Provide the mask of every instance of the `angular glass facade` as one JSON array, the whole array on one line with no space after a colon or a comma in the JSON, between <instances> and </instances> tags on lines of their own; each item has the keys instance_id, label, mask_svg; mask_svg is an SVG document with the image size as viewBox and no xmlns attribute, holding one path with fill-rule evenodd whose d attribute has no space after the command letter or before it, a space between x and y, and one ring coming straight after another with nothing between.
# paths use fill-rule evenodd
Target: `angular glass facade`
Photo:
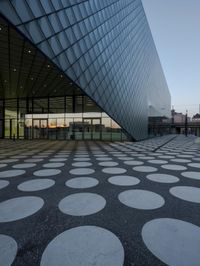
<instances>
[{"instance_id":1,"label":"angular glass facade","mask_svg":"<svg viewBox=\"0 0 200 266\"><path fill-rule=\"evenodd\" d=\"M170 116L170 96L144 11L141 0L126 0L122 1L114 0L87 0L83 1L75 0L71 1L59 0L55 1L45 0L1 0L0 5L0 11L3 17L7 19L21 33L59 69L63 75L70 79L83 94L89 96L99 107L105 113L120 125L133 139L137 140L146 138L148 134L148 116ZM98 121L89 121L83 120L81 124L98 124ZM60 93L56 92L57 96L65 96L65 92ZM39 98L40 89L39 87L37 91ZM77 118L77 126L79 121Z\"/></svg>"}]
</instances>

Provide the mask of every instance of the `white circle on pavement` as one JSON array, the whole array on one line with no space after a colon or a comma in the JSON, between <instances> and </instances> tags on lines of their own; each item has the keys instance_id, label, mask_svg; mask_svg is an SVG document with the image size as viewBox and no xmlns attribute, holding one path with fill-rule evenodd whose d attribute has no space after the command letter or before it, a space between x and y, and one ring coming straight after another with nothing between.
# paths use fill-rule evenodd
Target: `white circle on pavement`
<instances>
[{"instance_id":1,"label":"white circle on pavement","mask_svg":"<svg viewBox=\"0 0 200 266\"><path fill-rule=\"evenodd\" d=\"M191 155L177 155L177 157L184 158L193 158L195 156Z\"/></svg>"},{"instance_id":2,"label":"white circle on pavement","mask_svg":"<svg viewBox=\"0 0 200 266\"><path fill-rule=\"evenodd\" d=\"M71 170L70 169L69 173L75 175L86 175L91 174L95 172L96 171L90 168L76 168Z\"/></svg>"},{"instance_id":3,"label":"white circle on pavement","mask_svg":"<svg viewBox=\"0 0 200 266\"><path fill-rule=\"evenodd\" d=\"M46 156L44 155L36 155L31 157L34 159L40 159L43 158L41 159L48 157L46 154Z\"/></svg>"},{"instance_id":4,"label":"white circle on pavement","mask_svg":"<svg viewBox=\"0 0 200 266\"><path fill-rule=\"evenodd\" d=\"M100 166L109 167L117 166L119 164L116 162L111 161L113 162L100 162L99 164Z\"/></svg>"},{"instance_id":5,"label":"white circle on pavement","mask_svg":"<svg viewBox=\"0 0 200 266\"><path fill-rule=\"evenodd\" d=\"M198 157L194 158L192 158L192 160L199 161L200 161L200 158Z\"/></svg>"},{"instance_id":6,"label":"white circle on pavement","mask_svg":"<svg viewBox=\"0 0 200 266\"><path fill-rule=\"evenodd\" d=\"M53 186L55 183L55 181L50 179L34 179L32 180L26 181L20 184L19 184L17 188L22 191L32 192L33 191L37 191L41 190L46 189Z\"/></svg>"},{"instance_id":7,"label":"white circle on pavement","mask_svg":"<svg viewBox=\"0 0 200 266\"><path fill-rule=\"evenodd\" d=\"M15 258L17 253L17 249L18 249L16 241L11 237L6 235L0 234L0 262L2 266L8 266L12 265L13 262Z\"/></svg>"},{"instance_id":8,"label":"white circle on pavement","mask_svg":"<svg viewBox=\"0 0 200 266\"><path fill-rule=\"evenodd\" d=\"M0 163L0 168L2 168L7 166L7 164L4 164Z\"/></svg>"},{"instance_id":9,"label":"white circle on pavement","mask_svg":"<svg viewBox=\"0 0 200 266\"><path fill-rule=\"evenodd\" d=\"M140 183L140 180L137 178L132 176L124 175L116 175L118 176L113 176L108 179L108 181L112 184L122 186L131 186L136 185Z\"/></svg>"},{"instance_id":10,"label":"white circle on pavement","mask_svg":"<svg viewBox=\"0 0 200 266\"><path fill-rule=\"evenodd\" d=\"M88 188L96 186L99 182L97 179L89 177L81 177L77 178L74 178L69 180L65 183L66 185L67 186L73 188L83 189L84 188Z\"/></svg>"},{"instance_id":11,"label":"white circle on pavement","mask_svg":"<svg viewBox=\"0 0 200 266\"><path fill-rule=\"evenodd\" d=\"M166 155L178 155L180 153L176 152L166 152Z\"/></svg>"},{"instance_id":12,"label":"white circle on pavement","mask_svg":"<svg viewBox=\"0 0 200 266\"><path fill-rule=\"evenodd\" d=\"M147 178L148 179L155 182L164 183L175 183L179 181L179 178L175 176L166 174L150 174L146 176Z\"/></svg>"},{"instance_id":13,"label":"white circle on pavement","mask_svg":"<svg viewBox=\"0 0 200 266\"><path fill-rule=\"evenodd\" d=\"M21 219L22 219L35 213L40 209L41 209L44 203L43 199L39 197L31 196L26 196L22 197L14 198L1 202L0 205L0 222L8 222L15 221Z\"/></svg>"},{"instance_id":14,"label":"white circle on pavement","mask_svg":"<svg viewBox=\"0 0 200 266\"><path fill-rule=\"evenodd\" d=\"M18 159L4 159L0 161L2 162L0 163L12 163L20 160Z\"/></svg>"},{"instance_id":15,"label":"white circle on pavement","mask_svg":"<svg viewBox=\"0 0 200 266\"><path fill-rule=\"evenodd\" d=\"M103 172L109 174L122 174L126 172L128 170L121 168L119 168L115 167L117 168L111 167L107 168L103 168L102 171Z\"/></svg>"},{"instance_id":16,"label":"white circle on pavement","mask_svg":"<svg viewBox=\"0 0 200 266\"><path fill-rule=\"evenodd\" d=\"M193 179L200 180L200 172L190 171L186 172L182 172L181 175L185 177Z\"/></svg>"},{"instance_id":17,"label":"white circle on pavement","mask_svg":"<svg viewBox=\"0 0 200 266\"><path fill-rule=\"evenodd\" d=\"M170 193L174 196L180 199L191 202L196 203L200 203L200 188L188 186L175 186L177 187L173 187L170 189Z\"/></svg>"},{"instance_id":18,"label":"white circle on pavement","mask_svg":"<svg viewBox=\"0 0 200 266\"><path fill-rule=\"evenodd\" d=\"M18 156L13 156L10 158L17 159L22 159L28 157L24 155L16 155Z\"/></svg>"},{"instance_id":19,"label":"white circle on pavement","mask_svg":"<svg viewBox=\"0 0 200 266\"><path fill-rule=\"evenodd\" d=\"M29 163L34 163L43 161L45 159L27 159L23 161Z\"/></svg>"},{"instance_id":20,"label":"white circle on pavement","mask_svg":"<svg viewBox=\"0 0 200 266\"><path fill-rule=\"evenodd\" d=\"M98 212L104 208L106 204L106 200L101 196L97 194L93 193L75 193L77 194L72 194L66 197L60 201L59 206L60 211L66 214L74 216L83 216L93 214Z\"/></svg>"},{"instance_id":21,"label":"white circle on pavement","mask_svg":"<svg viewBox=\"0 0 200 266\"><path fill-rule=\"evenodd\" d=\"M0 189L2 189L8 186L9 185L9 181L5 180L0 180Z\"/></svg>"},{"instance_id":22,"label":"white circle on pavement","mask_svg":"<svg viewBox=\"0 0 200 266\"><path fill-rule=\"evenodd\" d=\"M52 176L57 175L61 173L61 170L57 169L46 169L42 170L39 170L34 172L33 175L38 176Z\"/></svg>"},{"instance_id":23,"label":"white circle on pavement","mask_svg":"<svg viewBox=\"0 0 200 266\"><path fill-rule=\"evenodd\" d=\"M163 206L165 202L164 198L162 197L158 194L150 191L137 189L133 189L135 190L128 190L120 193L118 196L119 201L125 205L129 207L144 210L151 210L159 208Z\"/></svg>"},{"instance_id":24,"label":"white circle on pavement","mask_svg":"<svg viewBox=\"0 0 200 266\"><path fill-rule=\"evenodd\" d=\"M119 239L111 232L103 228L95 226L79 226L81 227L76 227L63 232L56 237L49 243L44 252L41 259L41 266L61 266L65 265L70 266L78 266L83 265L87 266L91 265L100 266L123 266L124 262L124 250L122 245Z\"/></svg>"},{"instance_id":25,"label":"white circle on pavement","mask_svg":"<svg viewBox=\"0 0 200 266\"><path fill-rule=\"evenodd\" d=\"M192 155L195 154L195 151L189 151L189 150L181 153L186 154Z\"/></svg>"},{"instance_id":26,"label":"white circle on pavement","mask_svg":"<svg viewBox=\"0 0 200 266\"><path fill-rule=\"evenodd\" d=\"M162 218L158 219L155 219L148 222L143 226L142 233L142 237L145 244L150 251L163 262L168 265L184 266L193 265L199 265L200 257L199 246L200 248L200 227L190 223L180 220L168 218Z\"/></svg>"},{"instance_id":27,"label":"white circle on pavement","mask_svg":"<svg viewBox=\"0 0 200 266\"><path fill-rule=\"evenodd\" d=\"M73 165L71 166L78 167L87 167L92 166L92 163L88 162L76 162L71 164Z\"/></svg>"},{"instance_id":28,"label":"white circle on pavement","mask_svg":"<svg viewBox=\"0 0 200 266\"><path fill-rule=\"evenodd\" d=\"M162 160L158 160L154 159L156 160L148 160L149 163L156 164L167 164L168 162L169 161Z\"/></svg>"},{"instance_id":29,"label":"white circle on pavement","mask_svg":"<svg viewBox=\"0 0 200 266\"><path fill-rule=\"evenodd\" d=\"M24 169L34 167L37 165L34 163L23 163L21 164L17 164L12 166L12 168L20 169Z\"/></svg>"},{"instance_id":30,"label":"white circle on pavement","mask_svg":"<svg viewBox=\"0 0 200 266\"><path fill-rule=\"evenodd\" d=\"M189 163L188 166L196 168L200 168L200 163Z\"/></svg>"},{"instance_id":31,"label":"white circle on pavement","mask_svg":"<svg viewBox=\"0 0 200 266\"><path fill-rule=\"evenodd\" d=\"M148 166L135 166L137 167L133 167L134 172L135 171L142 172L156 172L158 169L154 167Z\"/></svg>"},{"instance_id":32,"label":"white circle on pavement","mask_svg":"<svg viewBox=\"0 0 200 266\"><path fill-rule=\"evenodd\" d=\"M0 178L17 177L15 176L18 176L23 175L25 172L25 170L8 170L6 171L0 172Z\"/></svg>"},{"instance_id":33,"label":"white circle on pavement","mask_svg":"<svg viewBox=\"0 0 200 266\"><path fill-rule=\"evenodd\" d=\"M63 162L68 160L65 158L53 158L48 160L51 162Z\"/></svg>"},{"instance_id":34,"label":"white circle on pavement","mask_svg":"<svg viewBox=\"0 0 200 266\"><path fill-rule=\"evenodd\" d=\"M165 169L170 170L182 171L187 170L187 167L180 165L170 164L167 164L160 166Z\"/></svg>"},{"instance_id":35,"label":"white circle on pavement","mask_svg":"<svg viewBox=\"0 0 200 266\"><path fill-rule=\"evenodd\" d=\"M123 163L127 165L135 165L136 166L145 164L143 162L139 161L131 160L133 161L124 161Z\"/></svg>"},{"instance_id":36,"label":"white circle on pavement","mask_svg":"<svg viewBox=\"0 0 200 266\"><path fill-rule=\"evenodd\" d=\"M151 152L147 154L150 156L154 156L161 155L160 153L156 153L155 151L155 153Z\"/></svg>"},{"instance_id":37,"label":"white circle on pavement","mask_svg":"<svg viewBox=\"0 0 200 266\"><path fill-rule=\"evenodd\" d=\"M178 159L172 159L169 161L180 163L189 163L192 161L187 159L182 159L176 158Z\"/></svg>"},{"instance_id":38,"label":"white circle on pavement","mask_svg":"<svg viewBox=\"0 0 200 266\"><path fill-rule=\"evenodd\" d=\"M57 162L53 163L49 163L43 164L43 167L46 168L57 168L62 167L66 164L59 162L55 163Z\"/></svg>"},{"instance_id":39,"label":"white circle on pavement","mask_svg":"<svg viewBox=\"0 0 200 266\"><path fill-rule=\"evenodd\" d=\"M75 158L72 160L77 161L83 162L86 161L90 161L92 159L88 158Z\"/></svg>"},{"instance_id":40,"label":"white circle on pavement","mask_svg":"<svg viewBox=\"0 0 200 266\"><path fill-rule=\"evenodd\" d=\"M161 155L157 157L160 157L158 158L165 159L171 159L175 158L175 156Z\"/></svg>"}]
</instances>

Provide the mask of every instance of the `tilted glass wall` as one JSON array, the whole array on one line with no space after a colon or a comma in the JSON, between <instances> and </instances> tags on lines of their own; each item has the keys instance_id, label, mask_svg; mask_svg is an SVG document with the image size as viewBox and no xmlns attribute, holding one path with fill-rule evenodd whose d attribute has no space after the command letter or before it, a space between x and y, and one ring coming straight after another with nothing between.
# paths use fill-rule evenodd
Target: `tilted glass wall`
<instances>
[{"instance_id":1,"label":"tilted glass wall","mask_svg":"<svg viewBox=\"0 0 200 266\"><path fill-rule=\"evenodd\" d=\"M5 99L4 104L5 115L3 120L4 126L4 137L7 138L36 139L79 140L101 140L116 141L127 140L127 137L119 125L104 112L92 101L86 96L77 96L72 96L41 98Z\"/></svg>"},{"instance_id":2,"label":"tilted glass wall","mask_svg":"<svg viewBox=\"0 0 200 266\"><path fill-rule=\"evenodd\" d=\"M109 115L114 119L136 140L145 139L148 135L148 115L151 115L151 109L155 110L155 116L165 115L169 115L170 111L170 96L167 85L144 11L141 0L110 0L70 1L62 0L58 1L42 0L11 0L0 0L0 12L14 25L40 50L68 77L92 99Z\"/></svg>"}]
</instances>

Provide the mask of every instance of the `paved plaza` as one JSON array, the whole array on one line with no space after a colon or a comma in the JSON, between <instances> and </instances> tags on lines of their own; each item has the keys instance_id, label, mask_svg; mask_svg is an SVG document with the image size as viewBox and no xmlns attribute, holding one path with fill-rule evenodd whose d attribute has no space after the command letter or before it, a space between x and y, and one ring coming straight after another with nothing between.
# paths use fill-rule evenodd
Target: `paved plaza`
<instances>
[{"instance_id":1,"label":"paved plaza","mask_svg":"<svg viewBox=\"0 0 200 266\"><path fill-rule=\"evenodd\" d=\"M200 144L199 139L193 136L181 136L169 135L135 143L129 142L53 141L30 141L20 140L16 141L4 140L0 141L0 266L10 265L73 266L85 266L160 265L196 266L200 264Z\"/></svg>"}]
</instances>

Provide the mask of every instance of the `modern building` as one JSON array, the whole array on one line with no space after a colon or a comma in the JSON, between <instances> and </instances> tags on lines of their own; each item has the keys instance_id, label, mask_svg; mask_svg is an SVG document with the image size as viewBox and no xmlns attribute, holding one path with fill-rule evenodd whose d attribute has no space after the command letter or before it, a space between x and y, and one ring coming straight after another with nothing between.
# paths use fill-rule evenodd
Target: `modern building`
<instances>
[{"instance_id":1,"label":"modern building","mask_svg":"<svg viewBox=\"0 0 200 266\"><path fill-rule=\"evenodd\" d=\"M54 1L46 0L0 0L0 7L0 138L27 138L71 139L120 140L126 139L139 140L148 137L148 117L170 116L170 95L141 1L142 0L58 0Z\"/></svg>"}]
</instances>

